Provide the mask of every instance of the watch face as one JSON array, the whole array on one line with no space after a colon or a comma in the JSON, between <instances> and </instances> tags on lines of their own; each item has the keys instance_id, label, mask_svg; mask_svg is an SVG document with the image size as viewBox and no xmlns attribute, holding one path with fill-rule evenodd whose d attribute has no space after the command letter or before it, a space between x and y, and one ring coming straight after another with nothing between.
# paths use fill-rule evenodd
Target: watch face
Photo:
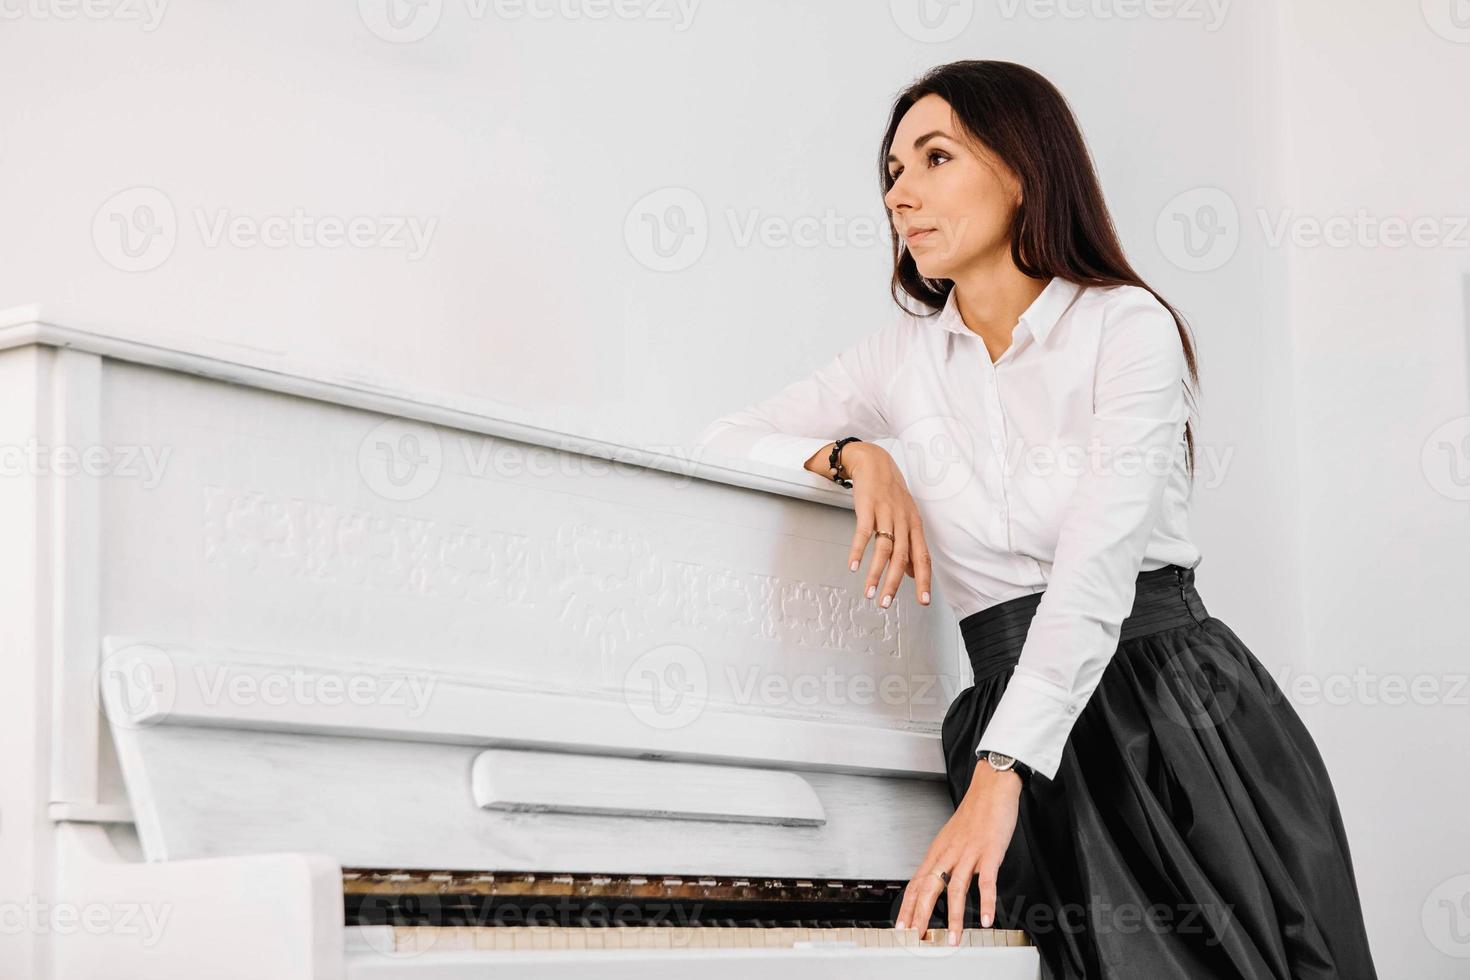
<instances>
[{"instance_id":1,"label":"watch face","mask_svg":"<svg viewBox=\"0 0 1470 980\"><path fill-rule=\"evenodd\" d=\"M988 759L991 765L998 769L1004 769L1009 768L1014 764L1015 760L1012 756L993 751L988 754Z\"/></svg>"}]
</instances>

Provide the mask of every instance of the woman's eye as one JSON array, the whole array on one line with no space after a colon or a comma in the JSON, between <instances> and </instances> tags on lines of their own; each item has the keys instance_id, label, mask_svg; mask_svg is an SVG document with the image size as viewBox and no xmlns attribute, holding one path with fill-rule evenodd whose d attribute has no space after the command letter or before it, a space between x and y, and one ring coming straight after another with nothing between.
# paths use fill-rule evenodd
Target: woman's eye
<instances>
[{"instance_id":1,"label":"woman's eye","mask_svg":"<svg viewBox=\"0 0 1470 980\"><path fill-rule=\"evenodd\" d=\"M926 156L926 160L932 162L935 157L940 157L946 160L949 159L948 155L942 151L936 149L929 152ZM897 170L889 174L890 183L895 182L903 171L901 167Z\"/></svg>"}]
</instances>

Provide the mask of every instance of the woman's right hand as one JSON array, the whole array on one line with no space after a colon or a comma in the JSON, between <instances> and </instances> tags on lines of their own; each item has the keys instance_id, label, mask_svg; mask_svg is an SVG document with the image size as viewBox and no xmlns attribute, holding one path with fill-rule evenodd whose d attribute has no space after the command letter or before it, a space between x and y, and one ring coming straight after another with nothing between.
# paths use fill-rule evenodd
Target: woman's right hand
<instances>
[{"instance_id":1,"label":"woman's right hand","mask_svg":"<svg viewBox=\"0 0 1470 980\"><path fill-rule=\"evenodd\" d=\"M857 571L869 542L874 541L874 550L865 585L865 595L870 598L877 596L881 607L888 607L906 575L913 576L919 603L930 605L931 560L918 510L898 465L887 451L869 443L853 443L843 447L842 463L853 485L856 526L849 558L850 570ZM879 530L891 532L893 539L875 534Z\"/></svg>"}]
</instances>

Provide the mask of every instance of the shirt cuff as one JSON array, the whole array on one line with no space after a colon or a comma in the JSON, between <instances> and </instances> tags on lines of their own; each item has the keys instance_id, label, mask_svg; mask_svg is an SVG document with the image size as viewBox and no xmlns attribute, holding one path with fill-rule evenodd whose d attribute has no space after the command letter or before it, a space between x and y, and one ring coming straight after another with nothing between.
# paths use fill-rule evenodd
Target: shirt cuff
<instances>
[{"instance_id":1,"label":"shirt cuff","mask_svg":"<svg viewBox=\"0 0 1470 980\"><path fill-rule=\"evenodd\" d=\"M808 437L779 433L772 433L760 437L751 444L746 454L748 458L769 465L786 472L789 478L802 482L814 487L842 488L824 473L814 473L804 468L805 461L830 443L835 442L835 438Z\"/></svg>"},{"instance_id":2,"label":"shirt cuff","mask_svg":"<svg viewBox=\"0 0 1470 980\"><path fill-rule=\"evenodd\" d=\"M733 463L755 463L787 480L816 488L833 489L834 485L828 476L804 469L804 462L835 439L774 432L754 432L751 428L715 423L705 429L695 440L695 456Z\"/></svg>"},{"instance_id":3,"label":"shirt cuff","mask_svg":"<svg viewBox=\"0 0 1470 980\"><path fill-rule=\"evenodd\" d=\"M835 442L835 438L808 437L779 433L773 433L760 437L749 448L749 457L781 468L803 469L806 461L814 454L830 443Z\"/></svg>"},{"instance_id":4,"label":"shirt cuff","mask_svg":"<svg viewBox=\"0 0 1470 980\"><path fill-rule=\"evenodd\" d=\"M1017 667L1013 672L1005 690L976 747L976 756L983 749L1013 756L1050 780L1054 779L1060 766L1062 751L1082 706L1057 686L1024 673Z\"/></svg>"}]
</instances>

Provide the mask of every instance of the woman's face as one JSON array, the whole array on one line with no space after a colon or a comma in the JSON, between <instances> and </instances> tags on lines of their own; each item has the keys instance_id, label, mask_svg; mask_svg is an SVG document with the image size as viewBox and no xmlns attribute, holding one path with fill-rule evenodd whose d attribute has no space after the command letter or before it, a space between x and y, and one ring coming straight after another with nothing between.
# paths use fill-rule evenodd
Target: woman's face
<instances>
[{"instance_id":1,"label":"woman's face","mask_svg":"<svg viewBox=\"0 0 1470 980\"><path fill-rule=\"evenodd\" d=\"M1010 255L1009 227L1020 198L1020 184L1013 171L985 147L962 141L963 131L948 102L932 93L916 101L899 121L887 165L889 176L897 178L883 198L895 228L912 254L920 274L929 279L957 279L956 273L968 268L982 268Z\"/></svg>"}]
</instances>

